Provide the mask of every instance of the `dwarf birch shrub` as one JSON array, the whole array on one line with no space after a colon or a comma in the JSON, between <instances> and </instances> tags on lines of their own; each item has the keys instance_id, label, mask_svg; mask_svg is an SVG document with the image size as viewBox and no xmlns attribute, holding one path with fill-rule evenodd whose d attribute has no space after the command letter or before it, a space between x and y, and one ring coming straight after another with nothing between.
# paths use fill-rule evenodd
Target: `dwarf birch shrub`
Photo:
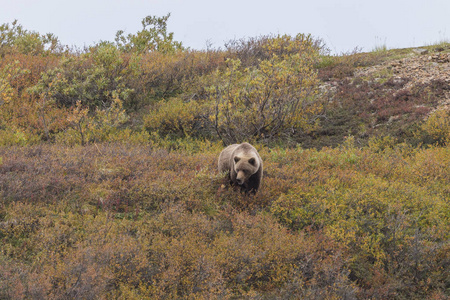
<instances>
[{"instance_id":1,"label":"dwarf birch shrub","mask_svg":"<svg viewBox=\"0 0 450 300\"><path fill-rule=\"evenodd\" d=\"M30 101L25 100L19 91L23 89L23 85L27 85L25 77L29 75L30 71L22 66L22 63L17 60L10 63L5 63L4 67L0 67L0 145L23 145L35 143L39 140L39 133L36 129L38 126L39 121L34 113L38 110L36 105Z\"/></svg>"},{"instance_id":2,"label":"dwarf birch shrub","mask_svg":"<svg viewBox=\"0 0 450 300\"><path fill-rule=\"evenodd\" d=\"M37 55L47 55L53 52L61 51L62 47L57 37L50 33L42 35L37 32L31 31L24 29L22 25L18 24L18 20L14 20L11 24L7 23L0 25L0 53L3 57L6 54L17 52L24 54Z\"/></svg>"},{"instance_id":3,"label":"dwarf birch shrub","mask_svg":"<svg viewBox=\"0 0 450 300\"><path fill-rule=\"evenodd\" d=\"M58 67L47 71L41 77L39 81L31 90L34 93L46 95L50 99L55 100L59 105L67 107L75 105L78 100L83 101L85 105L92 109L96 107L103 108L109 106L114 98L114 95L118 95L126 104L133 96L133 89L127 86L124 77L128 72L127 68L128 62L123 56L119 50L109 43L103 43L89 49L90 51L79 56L66 56L60 60Z\"/></svg>"},{"instance_id":4,"label":"dwarf birch shrub","mask_svg":"<svg viewBox=\"0 0 450 300\"><path fill-rule=\"evenodd\" d=\"M285 226L301 232L308 230L319 230L347 249L352 257L348 264L351 278L363 286L370 286L360 297L371 297L375 295L382 295L387 298L392 297L398 292L409 296L429 290L444 291L445 273L432 270L444 270L449 254L441 255L447 250L446 241L449 237L450 220L449 216L450 206L446 200L449 196L449 158L448 147L436 147L420 150L392 144L381 148L373 141L374 149L366 148L359 149L351 146L351 139L345 145L337 149L308 150L297 153L287 151L283 161L297 161L292 165L283 162L283 173L277 166L269 163L265 165L276 169L280 180L290 176L289 189L272 202L270 211Z\"/></svg>"},{"instance_id":5,"label":"dwarf birch shrub","mask_svg":"<svg viewBox=\"0 0 450 300\"><path fill-rule=\"evenodd\" d=\"M225 43L225 47L227 51L227 55L231 58L239 59L244 67L259 66L260 61L270 59L273 54L280 56L285 56L299 53L304 50L302 43L292 43L292 39L288 38L280 39L276 49L267 46L273 43L273 40L279 38L280 36L271 34L263 36L245 38L237 40L231 40ZM311 37L312 36L306 36L312 42L312 46L320 53L327 53L328 51L324 44L323 40ZM295 39L301 39L306 37L302 35L298 35Z\"/></svg>"},{"instance_id":6,"label":"dwarf birch shrub","mask_svg":"<svg viewBox=\"0 0 450 300\"><path fill-rule=\"evenodd\" d=\"M90 112L89 108L84 106L81 101L78 101L75 107L70 110L67 119L69 126L64 130L54 135L56 143L69 145L84 145L88 143L105 142L120 142L134 144L141 144L148 143L150 139L150 135L144 130L134 130L122 126L130 119L123 108L121 99L115 98L109 108L103 109L96 108L94 112Z\"/></svg>"},{"instance_id":7,"label":"dwarf birch shrub","mask_svg":"<svg viewBox=\"0 0 450 300\"><path fill-rule=\"evenodd\" d=\"M151 52L172 53L183 49L181 42L174 41L173 32L167 32L167 22L170 16L170 13L162 17L152 16L148 16L143 19L141 23L143 28L135 34L124 35L124 31L120 30L116 33L115 41L118 49L125 52L134 52L138 53Z\"/></svg>"},{"instance_id":8,"label":"dwarf birch shrub","mask_svg":"<svg viewBox=\"0 0 450 300\"><path fill-rule=\"evenodd\" d=\"M422 130L440 144L450 144L450 109L440 109L431 114L423 124L422 126Z\"/></svg>"},{"instance_id":9,"label":"dwarf birch shrub","mask_svg":"<svg viewBox=\"0 0 450 300\"><path fill-rule=\"evenodd\" d=\"M153 106L151 112L144 117L144 127L150 132L157 132L163 136L170 135L172 136L187 137L199 134L202 128L205 128L205 109L197 101L186 102L178 98L172 98L167 101L159 102Z\"/></svg>"}]
</instances>

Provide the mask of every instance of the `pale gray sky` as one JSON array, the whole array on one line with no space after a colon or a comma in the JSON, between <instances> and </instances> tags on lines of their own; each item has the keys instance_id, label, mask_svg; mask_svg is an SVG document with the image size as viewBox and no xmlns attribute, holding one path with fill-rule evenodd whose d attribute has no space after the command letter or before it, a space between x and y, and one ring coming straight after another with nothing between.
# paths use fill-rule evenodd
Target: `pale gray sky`
<instances>
[{"instance_id":1,"label":"pale gray sky","mask_svg":"<svg viewBox=\"0 0 450 300\"><path fill-rule=\"evenodd\" d=\"M89 46L101 40L113 41L117 30L123 30L127 33L134 33L141 29L141 20L148 15L162 16L171 13L168 28L183 45L196 49L205 48L208 39L215 48L223 46L225 41L236 38L251 37L273 33L287 34L308 33L321 38L334 53L348 52L359 46L364 51L371 51L377 46L385 45L389 48L415 47L450 39L450 0L306 0L281 0L275 1L257 0L230 0L224 1L202 0L99 0L0 0L0 24L10 23L16 18L25 29L46 33L53 33L66 45Z\"/></svg>"}]
</instances>

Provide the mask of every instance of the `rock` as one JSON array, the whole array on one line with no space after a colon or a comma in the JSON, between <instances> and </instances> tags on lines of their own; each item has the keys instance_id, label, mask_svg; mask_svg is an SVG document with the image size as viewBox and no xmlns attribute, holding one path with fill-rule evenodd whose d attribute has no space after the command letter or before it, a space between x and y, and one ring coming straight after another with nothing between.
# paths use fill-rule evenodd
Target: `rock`
<instances>
[{"instance_id":1,"label":"rock","mask_svg":"<svg viewBox=\"0 0 450 300\"><path fill-rule=\"evenodd\" d=\"M428 50L426 49L420 48L417 48L413 49L413 51L414 52L418 54L423 55L428 54Z\"/></svg>"},{"instance_id":2,"label":"rock","mask_svg":"<svg viewBox=\"0 0 450 300\"><path fill-rule=\"evenodd\" d=\"M446 63L450 62L450 55L447 53L440 53L432 56L432 60L435 62L440 63Z\"/></svg>"},{"instance_id":3,"label":"rock","mask_svg":"<svg viewBox=\"0 0 450 300\"><path fill-rule=\"evenodd\" d=\"M387 122L388 125L392 124L393 122L401 118L399 117L401 116L397 115L395 116L391 116Z\"/></svg>"},{"instance_id":4,"label":"rock","mask_svg":"<svg viewBox=\"0 0 450 300\"><path fill-rule=\"evenodd\" d=\"M404 84L405 80L401 77L395 76L397 77L394 77L392 82L395 84L400 85L400 84Z\"/></svg>"}]
</instances>

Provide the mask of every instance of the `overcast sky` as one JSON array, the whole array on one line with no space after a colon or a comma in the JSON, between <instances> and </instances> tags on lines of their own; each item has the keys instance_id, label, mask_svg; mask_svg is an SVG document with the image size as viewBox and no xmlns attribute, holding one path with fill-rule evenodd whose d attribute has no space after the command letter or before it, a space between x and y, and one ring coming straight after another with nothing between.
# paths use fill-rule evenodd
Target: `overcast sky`
<instances>
[{"instance_id":1,"label":"overcast sky","mask_svg":"<svg viewBox=\"0 0 450 300\"><path fill-rule=\"evenodd\" d=\"M141 20L148 15L163 16L170 12L171 16L168 22L168 30L174 33L175 39L194 49L204 49L209 40L215 48L223 47L225 41L236 38L254 37L269 34L285 34L309 33L324 40L327 46L335 53L348 52L358 47L365 51L370 51L377 47L385 45L389 48L415 47L450 40L450 0L297 0L275 0L271 1L259 0L230 0L224 1L202 0L99 0L0 0L0 24L11 23L15 18L26 29L42 33L54 33L64 45L89 46L101 40L113 41L117 30L123 30L127 33L135 33L142 28Z\"/></svg>"}]
</instances>

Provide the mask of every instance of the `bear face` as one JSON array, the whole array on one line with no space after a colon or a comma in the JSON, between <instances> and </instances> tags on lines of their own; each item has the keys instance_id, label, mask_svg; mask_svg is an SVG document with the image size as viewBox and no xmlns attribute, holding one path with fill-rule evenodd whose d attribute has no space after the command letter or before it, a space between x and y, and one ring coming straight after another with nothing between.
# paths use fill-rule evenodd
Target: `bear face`
<instances>
[{"instance_id":1,"label":"bear face","mask_svg":"<svg viewBox=\"0 0 450 300\"><path fill-rule=\"evenodd\" d=\"M249 178L257 172L259 168L259 162L255 157L251 156L246 156L242 155L244 156L236 156L233 158L234 164L234 170L236 174L236 183L240 185L242 185L249 181Z\"/></svg>"}]
</instances>

